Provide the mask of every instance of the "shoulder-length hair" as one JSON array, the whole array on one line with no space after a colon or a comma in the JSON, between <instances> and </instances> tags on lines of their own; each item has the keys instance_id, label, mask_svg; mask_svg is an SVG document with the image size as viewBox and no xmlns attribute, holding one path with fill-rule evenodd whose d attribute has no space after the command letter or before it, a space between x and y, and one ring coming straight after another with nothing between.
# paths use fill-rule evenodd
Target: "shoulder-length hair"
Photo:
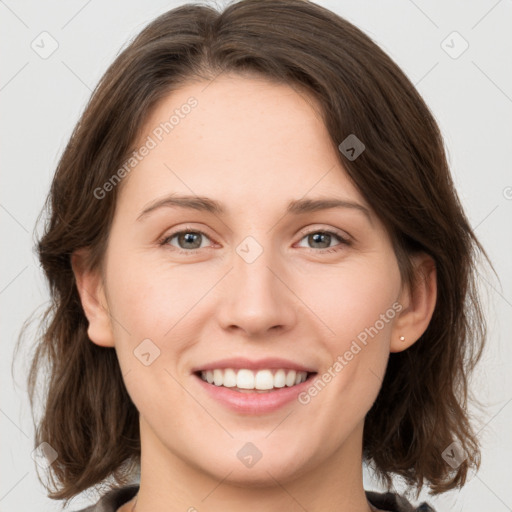
<instances>
[{"instance_id":1,"label":"shoulder-length hair","mask_svg":"<svg viewBox=\"0 0 512 512\"><path fill-rule=\"evenodd\" d=\"M164 97L192 79L214 80L220 73L251 73L309 94L320 104L322 118L343 167L389 231L404 281L414 284L411 256L420 251L430 254L436 264L438 296L431 322L421 338L405 351L391 354L380 392L364 423L363 457L390 488L393 474L401 476L410 487L421 488L427 482L434 494L464 485L469 468L480 466L479 444L467 411L468 377L480 357L484 345L485 325L476 285L476 257L484 253L462 209L452 181L440 131L433 116L411 82L388 55L357 27L325 8L304 0L244 0L227 6L221 13L209 6L189 4L170 10L154 20L122 51L100 80L60 159L46 204L48 215L44 233L38 244L38 254L51 290L51 305L44 316L28 379L32 410L39 371L45 366L47 377L43 414L36 426L35 447L46 441L59 455L48 471L56 490L48 494L52 499L68 499L112 476L118 484L126 483L132 469L140 462L139 415L127 392L114 349L97 346L88 339L87 327L70 262L71 253L84 246L91 249L91 268L101 264L120 186L99 197L97 193L127 159L146 119ZM367 147L357 159L348 159L336 148L352 133ZM442 452L456 440L467 456L455 469L445 462Z\"/></svg>"}]
</instances>

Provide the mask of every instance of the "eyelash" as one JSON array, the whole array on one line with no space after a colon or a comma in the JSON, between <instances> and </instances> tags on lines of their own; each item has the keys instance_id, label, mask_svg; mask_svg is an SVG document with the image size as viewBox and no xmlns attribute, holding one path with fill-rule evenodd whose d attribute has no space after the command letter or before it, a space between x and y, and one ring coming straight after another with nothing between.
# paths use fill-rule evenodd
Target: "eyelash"
<instances>
[{"instance_id":1,"label":"eyelash","mask_svg":"<svg viewBox=\"0 0 512 512\"><path fill-rule=\"evenodd\" d=\"M304 248L317 253L326 254L327 253L334 253L342 250L339 246L350 246L350 241L346 238L342 237L339 233L328 229L322 230L316 229L303 234L301 240L310 235L318 233L331 235L338 239L340 243L338 246L319 249L311 248ZM200 234L209 239L210 237L202 231L194 228L186 228L179 231L169 234L159 241L159 246L164 246L172 247L171 251L176 251L180 254L191 255L195 255L202 248L186 250L171 246L170 246L169 241L177 235L185 233L191 233Z\"/></svg>"}]
</instances>

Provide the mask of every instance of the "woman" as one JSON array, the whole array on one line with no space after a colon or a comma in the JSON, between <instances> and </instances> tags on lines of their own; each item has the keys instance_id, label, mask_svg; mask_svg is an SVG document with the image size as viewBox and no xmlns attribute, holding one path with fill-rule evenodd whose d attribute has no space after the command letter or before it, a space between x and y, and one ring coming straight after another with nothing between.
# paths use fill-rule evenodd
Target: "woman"
<instances>
[{"instance_id":1,"label":"woman","mask_svg":"<svg viewBox=\"0 0 512 512\"><path fill-rule=\"evenodd\" d=\"M29 382L32 401L40 362L47 356L52 366L44 413L36 433L36 447L46 442L56 455L48 470L56 489L49 496L67 500L113 476L117 486L86 511L253 510L321 511L434 510L425 503L415 509L404 495L364 491L362 480L363 461L390 487L395 474L417 493L426 483L435 495L463 485L469 470L479 465L479 447L466 410L468 376L481 355L485 330L474 280L477 252L485 254L471 229L454 190L439 130L424 101L394 62L360 30L326 9L305 0L242 0L219 12L207 6L185 5L161 15L141 32L106 71L60 160L48 199L49 219L38 253L50 284L53 304L33 361ZM139 468L140 483L128 486Z\"/></svg>"}]
</instances>

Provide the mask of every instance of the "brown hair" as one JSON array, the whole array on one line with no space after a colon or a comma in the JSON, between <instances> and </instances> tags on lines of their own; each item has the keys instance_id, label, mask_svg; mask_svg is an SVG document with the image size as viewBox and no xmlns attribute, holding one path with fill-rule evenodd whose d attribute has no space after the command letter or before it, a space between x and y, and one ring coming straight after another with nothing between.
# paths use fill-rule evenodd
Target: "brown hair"
<instances>
[{"instance_id":1,"label":"brown hair","mask_svg":"<svg viewBox=\"0 0 512 512\"><path fill-rule=\"evenodd\" d=\"M87 326L70 263L70 256L77 248L90 247L92 268L101 264L120 186L115 188L99 201L93 191L107 182L126 159L149 113L169 92L194 79L212 80L222 72L252 73L310 94L321 107L323 119L343 167L390 232L404 280L414 283L410 256L420 250L432 256L436 264L438 295L433 317L423 336L406 351L391 354L381 391L365 421L363 447L364 458L389 487L393 475L401 475L409 486L420 488L427 482L435 494L463 485L469 469L480 465L479 445L467 415L468 376L481 355L485 336L485 325L476 289L476 256L484 253L469 224L453 186L440 131L427 106L403 72L370 38L350 23L325 8L304 0L241 0L220 12L209 6L188 4L164 13L148 25L118 57L99 82L60 159L46 205L49 217L38 247L40 260L50 286L51 306L45 315L29 373L29 392L32 409L38 373L46 361L48 377L43 415L36 427L35 446L47 441L59 454L48 470L57 491L48 494L52 499L68 499L112 476L121 485L140 460L138 413L125 388L114 349L97 346L88 339ZM367 146L356 160L346 159L336 147L352 133ZM454 440L460 443L468 457L454 470L442 458L442 453Z\"/></svg>"}]
</instances>

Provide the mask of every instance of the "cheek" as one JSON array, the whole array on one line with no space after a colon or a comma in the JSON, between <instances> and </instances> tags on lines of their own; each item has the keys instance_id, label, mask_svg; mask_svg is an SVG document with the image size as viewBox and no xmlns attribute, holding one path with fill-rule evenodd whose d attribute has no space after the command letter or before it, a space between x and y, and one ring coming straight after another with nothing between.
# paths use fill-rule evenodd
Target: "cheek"
<instances>
[{"instance_id":1,"label":"cheek","mask_svg":"<svg viewBox=\"0 0 512 512\"><path fill-rule=\"evenodd\" d=\"M214 287L222 273L211 268L203 268L200 273L197 265L173 265L163 258L149 263L132 249L123 260L112 254L111 259L112 264L107 267L108 276L109 304L112 314L115 346L119 362L125 375L129 373L131 378L140 377L140 383L132 391L127 380L128 391L136 396L141 384L143 388L166 389L173 395L181 392L178 386L165 370L180 373L183 356L197 340L199 327L212 316L204 313L208 294ZM144 362L150 362L149 366L144 366Z\"/></svg>"},{"instance_id":2,"label":"cheek","mask_svg":"<svg viewBox=\"0 0 512 512\"><path fill-rule=\"evenodd\" d=\"M318 377L321 381L314 389L310 389L304 397L304 403L317 394L335 395L334 401L341 400L347 409L355 411L369 408L378 393L385 371L389 354L389 346L394 322L401 307L397 301L401 283L399 270L394 258L390 257L379 262L355 264L319 279L311 280L310 287L309 303L314 305L313 309L316 316L321 319L324 327L323 347L328 355L325 366Z\"/></svg>"},{"instance_id":3,"label":"cheek","mask_svg":"<svg viewBox=\"0 0 512 512\"><path fill-rule=\"evenodd\" d=\"M175 379L179 379L174 362L179 361L191 338L186 329L195 310L194 306L211 285L207 283L201 284L193 275L192 265L186 273L182 268L173 268L164 261L148 264L132 247L131 252L127 250L125 259L118 256L124 251L112 252L107 263L106 272L108 276L109 304L112 315L116 352L128 393L140 412L147 417L158 417L162 415L162 401L168 400L172 403L183 403L190 399ZM174 428L175 416L167 415L167 427ZM155 400L147 400L147 396L153 396Z\"/></svg>"},{"instance_id":4,"label":"cheek","mask_svg":"<svg viewBox=\"0 0 512 512\"><path fill-rule=\"evenodd\" d=\"M366 338L373 338L380 334L384 337L388 336L395 316L401 281L398 267L393 257L381 261L368 263L362 260L351 265L341 266L328 273L318 274L307 282L307 287L302 289L302 294L306 297L312 311L322 322L327 340L332 339L335 346L342 350L351 340L358 338L363 343Z\"/></svg>"},{"instance_id":5,"label":"cheek","mask_svg":"<svg viewBox=\"0 0 512 512\"><path fill-rule=\"evenodd\" d=\"M108 285L112 312L129 331L135 333L139 336L161 338L167 334L179 320L187 314L214 283L215 276L210 275L210 279L202 279L192 264L185 267L173 266L163 258L154 262L145 261L134 253L108 269L109 277Z\"/></svg>"}]
</instances>

